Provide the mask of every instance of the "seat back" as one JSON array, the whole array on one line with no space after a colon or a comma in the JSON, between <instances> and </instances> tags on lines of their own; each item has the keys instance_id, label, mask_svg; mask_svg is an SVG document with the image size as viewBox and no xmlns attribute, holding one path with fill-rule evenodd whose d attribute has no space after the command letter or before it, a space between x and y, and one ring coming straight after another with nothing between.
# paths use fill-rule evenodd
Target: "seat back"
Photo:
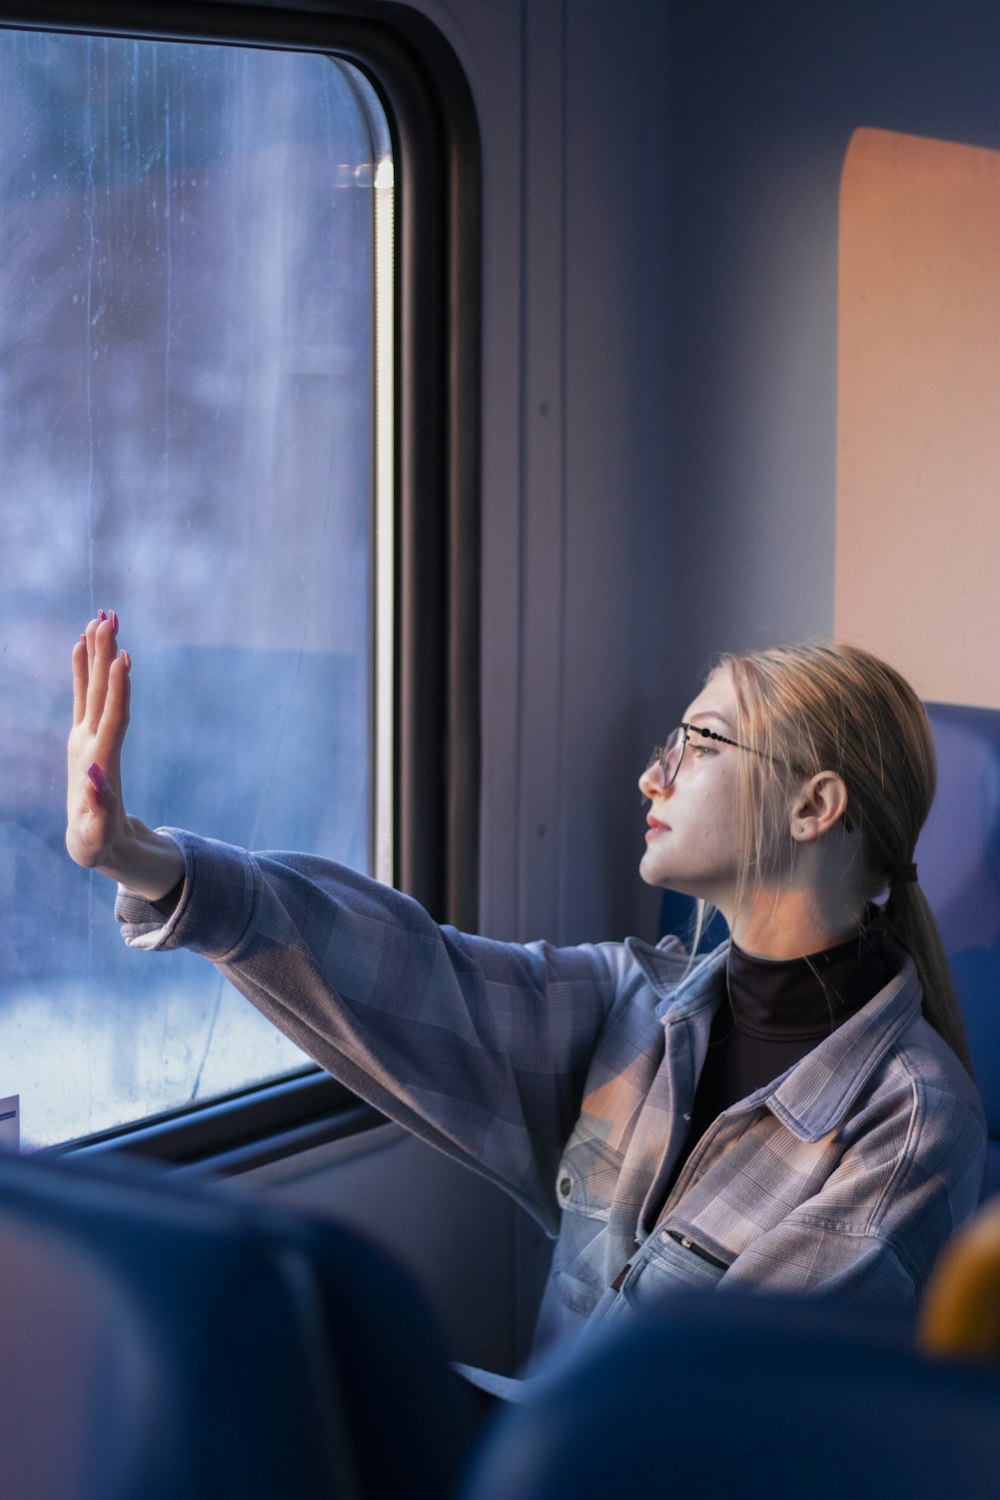
<instances>
[{"instance_id":1,"label":"seat back","mask_svg":"<svg viewBox=\"0 0 1000 1500\"><path fill-rule=\"evenodd\" d=\"M984 1193L1000 1191L1000 711L955 705L928 704L938 756L938 791L916 850L921 885L934 912L956 986L976 1078L986 1109L989 1140Z\"/></svg>"},{"instance_id":2,"label":"seat back","mask_svg":"<svg viewBox=\"0 0 1000 1500\"><path fill-rule=\"evenodd\" d=\"M323 1496L325 1500L359 1500L393 1494L444 1496L452 1491L472 1424L462 1390L446 1363L435 1323L404 1274L352 1232L282 1212L223 1188L182 1186L135 1163L60 1161L2 1156L0 1171L0 1494L26 1500L214 1500L229 1495L245 1500Z\"/></svg>"},{"instance_id":3,"label":"seat back","mask_svg":"<svg viewBox=\"0 0 1000 1500\"><path fill-rule=\"evenodd\" d=\"M1000 1493L1000 1377L998 1373L921 1356L910 1347L907 1332L871 1318L855 1322L842 1304L742 1292L673 1294L644 1310L642 1318L613 1326L589 1347L556 1357L523 1404L506 1411L486 1436L460 1500L605 1500L612 1495L658 1494L739 1495L742 1500L885 1500L886 1496L936 1500L943 1494L986 1500Z\"/></svg>"}]
</instances>

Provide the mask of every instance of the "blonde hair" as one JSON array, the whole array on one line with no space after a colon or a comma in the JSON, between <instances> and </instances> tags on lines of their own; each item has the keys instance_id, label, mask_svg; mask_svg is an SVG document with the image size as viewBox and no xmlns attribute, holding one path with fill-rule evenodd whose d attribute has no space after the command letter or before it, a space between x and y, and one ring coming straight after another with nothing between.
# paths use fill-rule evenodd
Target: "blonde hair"
<instances>
[{"instance_id":1,"label":"blonde hair","mask_svg":"<svg viewBox=\"0 0 1000 1500\"><path fill-rule=\"evenodd\" d=\"M922 986L924 1015L971 1071L967 1045L955 993L937 928L912 866L917 838L932 803L936 782L936 755L927 715L916 693L896 670L866 650L845 644L824 643L724 656L718 664L730 672L737 705L736 739L760 753L740 756L739 814L743 860L738 897L777 871L790 854L785 821L774 814L787 807L787 796L801 779L827 769L841 775L848 792L846 823L860 834L859 886L868 906L870 927L882 931L912 956ZM883 891L889 892L883 905L872 904Z\"/></svg>"}]
</instances>

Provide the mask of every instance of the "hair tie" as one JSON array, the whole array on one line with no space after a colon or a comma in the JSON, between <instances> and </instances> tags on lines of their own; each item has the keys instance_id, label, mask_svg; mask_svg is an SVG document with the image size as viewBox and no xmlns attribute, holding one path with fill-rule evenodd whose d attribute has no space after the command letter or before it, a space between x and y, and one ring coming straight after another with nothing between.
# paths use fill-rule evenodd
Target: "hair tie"
<instances>
[{"instance_id":1,"label":"hair tie","mask_svg":"<svg viewBox=\"0 0 1000 1500\"><path fill-rule=\"evenodd\" d=\"M916 863L910 863L909 865L894 872L890 875L888 883L893 886L918 882L918 873Z\"/></svg>"}]
</instances>

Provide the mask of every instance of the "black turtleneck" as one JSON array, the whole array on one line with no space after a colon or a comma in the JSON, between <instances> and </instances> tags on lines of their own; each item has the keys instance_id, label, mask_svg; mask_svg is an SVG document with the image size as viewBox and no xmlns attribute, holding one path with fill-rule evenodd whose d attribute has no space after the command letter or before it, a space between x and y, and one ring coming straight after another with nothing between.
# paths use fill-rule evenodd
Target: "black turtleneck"
<instances>
[{"instance_id":1,"label":"black turtleneck","mask_svg":"<svg viewBox=\"0 0 1000 1500\"><path fill-rule=\"evenodd\" d=\"M723 1110L776 1079L873 998L893 977L898 967L879 936L869 932L858 934L832 948L804 957L785 960L767 959L743 952L735 943L730 946L727 968L728 999L719 1007L713 1022L706 1059L697 1087L687 1139L674 1173L674 1180L699 1138Z\"/></svg>"}]
</instances>

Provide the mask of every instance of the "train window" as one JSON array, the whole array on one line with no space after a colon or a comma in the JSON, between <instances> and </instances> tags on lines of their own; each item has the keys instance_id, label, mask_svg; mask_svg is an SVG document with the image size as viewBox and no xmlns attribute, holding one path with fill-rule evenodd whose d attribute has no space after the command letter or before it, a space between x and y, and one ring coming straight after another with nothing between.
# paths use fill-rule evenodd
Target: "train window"
<instances>
[{"instance_id":1,"label":"train window","mask_svg":"<svg viewBox=\"0 0 1000 1500\"><path fill-rule=\"evenodd\" d=\"M996 268L997 225L1000 214L1000 151L875 129L856 130L843 169L840 206L837 533L835 624L837 634L862 642L896 663L928 699L1000 707L1000 667L995 650L983 648L995 633L991 617L1000 534L996 492L1000 390L996 352L1000 334L1000 282Z\"/></svg>"},{"instance_id":2,"label":"train window","mask_svg":"<svg viewBox=\"0 0 1000 1500\"><path fill-rule=\"evenodd\" d=\"M100 607L116 609L135 664L135 703L124 776L128 804L149 823L171 822L254 847L308 849L383 875L391 873L391 722L392 474L392 160L387 119L369 82L354 66L321 53L9 30L0 33L0 446L5 474L0 516L4 601L0 711L0 1097L20 1097L22 1142L30 1148L79 1137L301 1068L308 1061L195 956L150 960L126 951L114 930L111 883L73 868L62 849L61 783L68 704L68 653L85 620Z\"/></svg>"}]
</instances>

